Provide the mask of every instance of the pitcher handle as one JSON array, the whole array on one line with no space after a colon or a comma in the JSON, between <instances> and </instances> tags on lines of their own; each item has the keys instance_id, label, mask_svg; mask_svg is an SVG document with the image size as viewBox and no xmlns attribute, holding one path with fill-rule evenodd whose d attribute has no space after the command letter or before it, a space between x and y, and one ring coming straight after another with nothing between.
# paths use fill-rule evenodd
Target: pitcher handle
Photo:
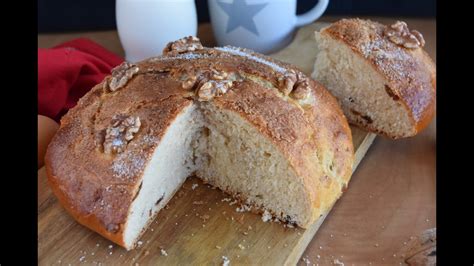
<instances>
[{"instance_id":1,"label":"pitcher handle","mask_svg":"<svg viewBox=\"0 0 474 266\"><path fill-rule=\"evenodd\" d=\"M300 15L296 16L296 26L298 27L306 25L310 23L311 23L317 19L323 14L327 7L329 2L329 0L319 0L317 4L312 9L305 13Z\"/></svg>"}]
</instances>

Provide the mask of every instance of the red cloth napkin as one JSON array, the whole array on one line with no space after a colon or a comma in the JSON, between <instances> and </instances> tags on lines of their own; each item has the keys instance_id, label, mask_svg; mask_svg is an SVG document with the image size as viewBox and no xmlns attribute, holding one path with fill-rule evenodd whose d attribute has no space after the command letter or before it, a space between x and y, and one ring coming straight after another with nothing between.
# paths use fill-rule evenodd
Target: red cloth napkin
<instances>
[{"instance_id":1,"label":"red cloth napkin","mask_svg":"<svg viewBox=\"0 0 474 266\"><path fill-rule=\"evenodd\" d=\"M106 75L110 74L111 69L121 63L123 59L112 53L96 43L88 39L80 38L62 44L49 49L44 49L38 48L38 114L50 117L58 122L62 116L71 108L76 105L77 101L95 85L102 81Z\"/></svg>"}]
</instances>

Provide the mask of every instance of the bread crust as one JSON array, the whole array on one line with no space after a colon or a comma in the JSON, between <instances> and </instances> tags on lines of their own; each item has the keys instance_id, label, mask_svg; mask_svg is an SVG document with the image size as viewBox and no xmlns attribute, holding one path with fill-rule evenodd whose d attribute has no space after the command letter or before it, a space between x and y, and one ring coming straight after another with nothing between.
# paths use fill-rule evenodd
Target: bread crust
<instances>
[{"instance_id":1,"label":"bread crust","mask_svg":"<svg viewBox=\"0 0 474 266\"><path fill-rule=\"evenodd\" d=\"M306 227L328 210L341 194L351 176L354 153L350 128L335 98L322 85L309 78L312 104L304 104L280 93L278 89L278 80L282 69L304 75L293 66L244 50L254 57L250 58L216 49L204 48L191 52L161 56L136 63L140 71L123 87L111 93L105 85L110 76L91 90L62 118L60 128L48 147L45 160L49 184L62 205L77 221L121 246L125 246L123 234L131 204L140 187L143 171L167 129L183 109L196 102L196 93L182 88L179 72L186 69L193 71L215 69L241 72L268 81L266 86L248 79L236 82L228 92L212 100L217 106L237 113L253 125L285 155L307 190L313 218L300 225ZM104 154L101 147L104 131L114 115L124 113L140 117L142 125L123 153L115 155ZM267 64L255 60L255 57L266 60ZM331 162L330 171L326 162Z\"/></svg>"},{"instance_id":2,"label":"bread crust","mask_svg":"<svg viewBox=\"0 0 474 266\"><path fill-rule=\"evenodd\" d=\"M383 35L385 25L368 20L354 19L342 19L321 30L320 34L328 36L341 42L351 48L350 49L363 58L379 73L384 77L392 93L396 98L406 109L413 124L413 132L410 136L415 135L425 128L430 123L434 116L435 110L436 86L436 68L434 63L428 55L422 48L412 49L404 48L392 42ZM389 135L385 132L379 132L372 128L365 128L379 134L381 133L395 139L409 136L395 136Z\"/></svg>"}]
</instances>

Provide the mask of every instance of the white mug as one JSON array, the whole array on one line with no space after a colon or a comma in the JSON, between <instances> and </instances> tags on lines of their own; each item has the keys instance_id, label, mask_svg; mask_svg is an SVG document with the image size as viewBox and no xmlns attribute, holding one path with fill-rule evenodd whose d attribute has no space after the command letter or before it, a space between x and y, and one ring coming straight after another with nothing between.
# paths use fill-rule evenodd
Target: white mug
<instances>
[{"instance_id":1,"label":"white mug","mask_svg":"<svg viewBox=\"0 0 474 266\"><path fill-rule=\"evenodd\" d=\"M261 53L269 53L274 52L288 45L292 39L294 30L298 27L311 23L317 19L323 14L327 7L329 0L319 0L316 6L303 15L296 15L296 8L297 0L208 0L208 6L215 38L220 46L229 45L248 48Z\"/></svg>"},{"instance_id":2,"label":"white mug","mask_svg":"<svg viewBox=\"0 0 474 266\"><path fill-rule=\"evenodd\" d=\"M126 60L130 62L136 62L154 56L161 55L163 49L168 42L179 39L183 37L197 34L197 19L196 8L194 0L116 0L116 15L117 27L120 40L125 51Z\"/></svg>"}]
</instances>

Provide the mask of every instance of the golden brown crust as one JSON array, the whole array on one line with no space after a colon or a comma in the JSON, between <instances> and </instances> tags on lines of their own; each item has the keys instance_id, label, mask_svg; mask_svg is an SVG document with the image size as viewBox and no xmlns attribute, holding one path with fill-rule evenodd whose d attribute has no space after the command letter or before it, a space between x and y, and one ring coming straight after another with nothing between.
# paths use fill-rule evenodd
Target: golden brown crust
<instances>
[{"instance_id":1,"label":"golden brown crust","mask_svg":"<svg viewBox=\"0 0 474 266\"><path fill-rule=\"evenodd\" d=\"M131 204L140 186L142 173L165 131L181 111L196 100L196 94L187 83L183 88L182 83L188 79L183 73L216 70L228 72L237 72L246 77L234 81L229 91L212 100L216 105L236 112L249 121L274 143L288 158L289 162L301 177L310 195L315 219L341 195L341 187L346 185L352 172L353 152L350 128L336 101L321 85L305 76L294 67L253 53L249 57L238 53L251 53L245 50L233 54L225 50L203 48L191 52L175 53L146 60L136 64L139 69L124 86L112 91L106 85L110 77L96 86L79 101L78 105L69 111L61 121L61 127L49 146L46 156L47 173L52 188L62 204L77 221L124 247L123 232ZM140 117L141 127L123 152L118 154L104 154L102 146L105 131L113 116L119 114L125 114ZM311 90L310 98L302 100L283 95L279 90L279 80L289 69L299 75L298 87L309 86ZM322 161L331 161L331 170L321 170Z\"/></svg>"},{"instance_id":2,"label":"golden brown crust","mask_svg":"<svg viewBox=\"0 0 474 266\"><path fill-rule=\"evenodd\" d=\"M414 135L424 129L432 119L435 111L436 77L436 70L435 65L431 59L422 48L412 49L405 48L390 41L384 34L385 26L379 23L368 20L352 19L343 19L332 24L328 27L322 30L320 34L325 34L346 44L355 52L367 60L387 81L387 85L390 89L393 95L407 108L414 125ZM393 138L404 137L402 136L390 136Z\"/></svg>"},{"instance_id":3,"label":"golden brown crust","mask_svg":"<svg viewBox=\"0 0 474 266\"><path fill-rule=\"evenodd\" d=\"M174 95L177 91L170 90L168 86L178 86L177 82L163 78L160 84L156 87L156 75L146 74L137 77L128 85L131 89L122 89L113 94L105 93L101 83L93 88L61 121L61 127L49 145L46 157L47 171L53 190L67 210L81 223L105 236L118 244L123 245L122 236L123 229L132 200L137 191L141 181L141 173L166 129L183 108L189 105L191 101L179 96ZM139 116L143 121L140 130L125 152L115 156L104 154L101 150L100 138L112 117L118 113L125 113Z\"/></svg>"}]
</instances>

